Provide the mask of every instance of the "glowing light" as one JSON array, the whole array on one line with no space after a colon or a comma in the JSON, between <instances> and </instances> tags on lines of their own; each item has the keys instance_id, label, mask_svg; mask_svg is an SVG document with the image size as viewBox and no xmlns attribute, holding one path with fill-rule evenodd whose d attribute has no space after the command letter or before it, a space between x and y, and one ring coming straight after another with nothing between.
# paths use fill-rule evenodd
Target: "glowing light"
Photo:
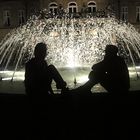
<instances>
[{"instance_id":1,"label":"glowing light","mask_svg":"<svg viewBox=\"0 0 140 140\"><path fill-rule=\"evenodd\" d=\"M53 32L50 32L50 36L53 37L58 37L59 35L59 33L55 31L51 31Z\"/></svg>"},{"instance_id":2,"label":"glowing light","mask_svg":"<svg viewBox=\"0 0 140 140\"><path fill-rule=\"evenodd\" d=\"M98 32L95 28L94 30L91 30L90 33L93 37L98 37Z\"/></svg>"},{"instance_id":3,"label":"glowing light","mask_svg":"<svg viewBox=\"0 0 140 140\"><path fill-rule=\"evenodd\" d=\"M83 83L87 81L88 81L88 75L90 71L89 69L85 69L81 71L83 72L78 72L80 71L75 68L77 67L72 67L72 64L70 68L70 65L69 67L63 68L63 69L62 71L60 67L59 71L63 74L64 73L63 77L64 76L68 76L70 75L66 72L71 69L71 72L69 73L73 73L75 72L76 79L78 83ZM12 79L12 76L14 71L0 71L0 75L3 75L2 80L4 81L8 81ZM25 74L24 70L22 71L18 71L16 72L14 77L14 81L23 81L24 79L24 74ZM129 73L130 77L134 79L136 76L136 72L134 68L135 67L129 67L128 70L129 68ZM140 66L138 66L137 68L137 72L140 76ZM86 71L86 75L85 73Z\"/></svg>"},{"instance_id":4,"label":"glowing light","mask_svg":"<svg viewBox=\"0 0 140 140\"><path fill-rule=\"evenodd\" d=\"M12 80L12 77L14 72L15 71L0 71L0 73L2 76L2 81L8 81ZM13 81L14 80L15 81L23 81L24 79L24 73L26 72L22 71L16 71L14 77Z\"/></svg>"},{"instance_id":5,"label":"glowing light","mask_svg":"<svg viewBox=\"0 0 140 140\"><path fill-rule=\"evenodd\" d=\"M11 77L7 77L9 78L3 78L2 81L10 81L11 79Z\"/></svg>"},{"instance_id":6,"label":"glowing light","mask_svg":"<svg viewBox=\"0 0 140 140\"><path fill-rule=\"evenodd\" d=\"M88 81L89 80L87 75L83 76L81 76L76 79L78 79L78 83L84 83Z\"/></svg>"}]
</instances>

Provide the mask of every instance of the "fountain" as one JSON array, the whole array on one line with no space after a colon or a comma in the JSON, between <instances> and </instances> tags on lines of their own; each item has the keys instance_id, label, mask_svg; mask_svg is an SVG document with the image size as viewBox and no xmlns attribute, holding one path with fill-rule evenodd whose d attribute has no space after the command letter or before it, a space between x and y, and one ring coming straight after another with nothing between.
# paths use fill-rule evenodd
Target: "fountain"
<instances>
[{"instance_id":1,"label":"fountain","mask_svg":"<svg viewBox=\"0 0 140 140\"><path fill-rule=\"evenodd\" d=\"M12 81L18 77L20 80L24 80L24 66L27 61L33 57L34 48L37 43L42 42L46 43L48 48L48 54L47 58L48 63L54 64L60 71L60 73L65 74L64 79L68 77L72 77L72 80L74 80L74 83L86 81L87 79L87 75L89 72L92 65L102 60L104 55L105 46L108 44L113 44L118 46L119 50L119 55L124 57L129 67L130 73L131 71L134 77L138 78L139 69L138 69L140 54L140 34L136 30L131 24L120 21L113 17L95 17L89 16L76 18L64 15L60 18L59 16L47 17L41 14L39 15L34 15L28 20L26 24L15 29L8 33L5 37L0 43L0 69L1 79L8 80L10 77ZM79 81L78 80L78 75L81 70L82 75L79 76ZM67 76L69 72L73 76Z\"/></svg>"}]
</instances>

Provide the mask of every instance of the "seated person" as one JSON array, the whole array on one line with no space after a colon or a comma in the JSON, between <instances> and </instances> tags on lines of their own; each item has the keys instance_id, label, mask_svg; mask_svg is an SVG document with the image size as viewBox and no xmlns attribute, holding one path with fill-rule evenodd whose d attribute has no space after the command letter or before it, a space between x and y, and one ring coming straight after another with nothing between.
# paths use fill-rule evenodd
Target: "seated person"
<instances>
[{"instance_id":1,"label":"seated person","mask_svg":"<svg viewBox=\"0 0 140 140\"><path fill-rule=\"evenodd\" d=\"M59 73L55 67L56 66L50 65L49 66L45 60L45 58L47 53L47 49L46 44L42 43L38 43L35 48L34 53L34 55L35 57L28 61L25 66L25 87L26 93L32 97L33 96L39 97L43 97L49 94L53 94L53 91L51 85L53 79L56 83L57 88L60 89L65 90L66 88L66 82L64 81Z\"/></svg>"},{"instance_id":2,"label":"seated person","mask_svg":"<svg viewBox=\"0 0 140 140\"><path fill-rule=\"evenodd\" d=\"M96 84L100 83L101 87L102 86L110 93L128 92L128 91L130 87L130 83L129 72L126 64L124 60L124 59L117 55L118 51L118 49L116 46L112 45L107 45L105 51L105 55L103 61L100 62L92 66L92 70L89 75L89 81L88 81L82 86L77 89L83 89L87 91L91 90L92 87Z\"/></svg>"}]
</instances>

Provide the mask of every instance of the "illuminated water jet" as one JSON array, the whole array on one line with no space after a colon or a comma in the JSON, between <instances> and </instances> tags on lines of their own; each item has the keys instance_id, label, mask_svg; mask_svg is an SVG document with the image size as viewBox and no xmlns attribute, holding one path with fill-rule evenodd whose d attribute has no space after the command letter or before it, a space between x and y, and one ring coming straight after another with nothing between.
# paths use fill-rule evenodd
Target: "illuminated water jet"
<instances>
[{"instance_id":1,"label":"illuminated water jet","mask_svg":"<svg viewBox=\"0 0 140 140\"><path fill-rule=\"evenodd\" d=\"M95 17L73 18L69 18L65 16L61 18L53 17L55 18L40 18L40 16L34 16L30 18L26 24L12 31L1 41L0 46L0 61L1 71L13 70L12 79L15 74L15 72L19 71L24 68L26 62L33 57L33 53L35 45L40 42L45 42L48 46L48 51L49 53L47 57L48 62L58 67L90 67L94 64L102 60L104 55L105 46L108 44L114 44L118 46L119 50L119 55L123 56L129 66L134 66L137 77L138 75L137 70L135 67L138 63L140 59L140 35L132 25L119 21L113 17L109 17L99 18Z\"/></svg>"}]
</instances>

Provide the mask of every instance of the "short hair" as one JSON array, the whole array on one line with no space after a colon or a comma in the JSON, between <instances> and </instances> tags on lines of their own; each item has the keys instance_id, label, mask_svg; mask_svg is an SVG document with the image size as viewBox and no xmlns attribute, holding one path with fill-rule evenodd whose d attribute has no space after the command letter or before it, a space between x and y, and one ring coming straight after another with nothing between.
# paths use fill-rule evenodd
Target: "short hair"
<instances>
[{"instance_id":1,"label":"short hair","mask_svg":"<svg viewBox=\"0 0 140 140\"><path fill-rule=\"evenodd\" d=\"M107 45L105 49L105 53L110 54L115 54L115 56L118 52L118 47L114 45Z\"/></svg>"},{"instance_id":2,"label":"short hair","mask_svg":"<svg viewBox=\"0 0 140 140\"><path fill-rule=\"evenodd\" d=\"M34 55L37 56L44 54L46 54L47 46L46 44L41 42L42 43L39 43L35 46Z\"/></svg>"}]
</instances>

